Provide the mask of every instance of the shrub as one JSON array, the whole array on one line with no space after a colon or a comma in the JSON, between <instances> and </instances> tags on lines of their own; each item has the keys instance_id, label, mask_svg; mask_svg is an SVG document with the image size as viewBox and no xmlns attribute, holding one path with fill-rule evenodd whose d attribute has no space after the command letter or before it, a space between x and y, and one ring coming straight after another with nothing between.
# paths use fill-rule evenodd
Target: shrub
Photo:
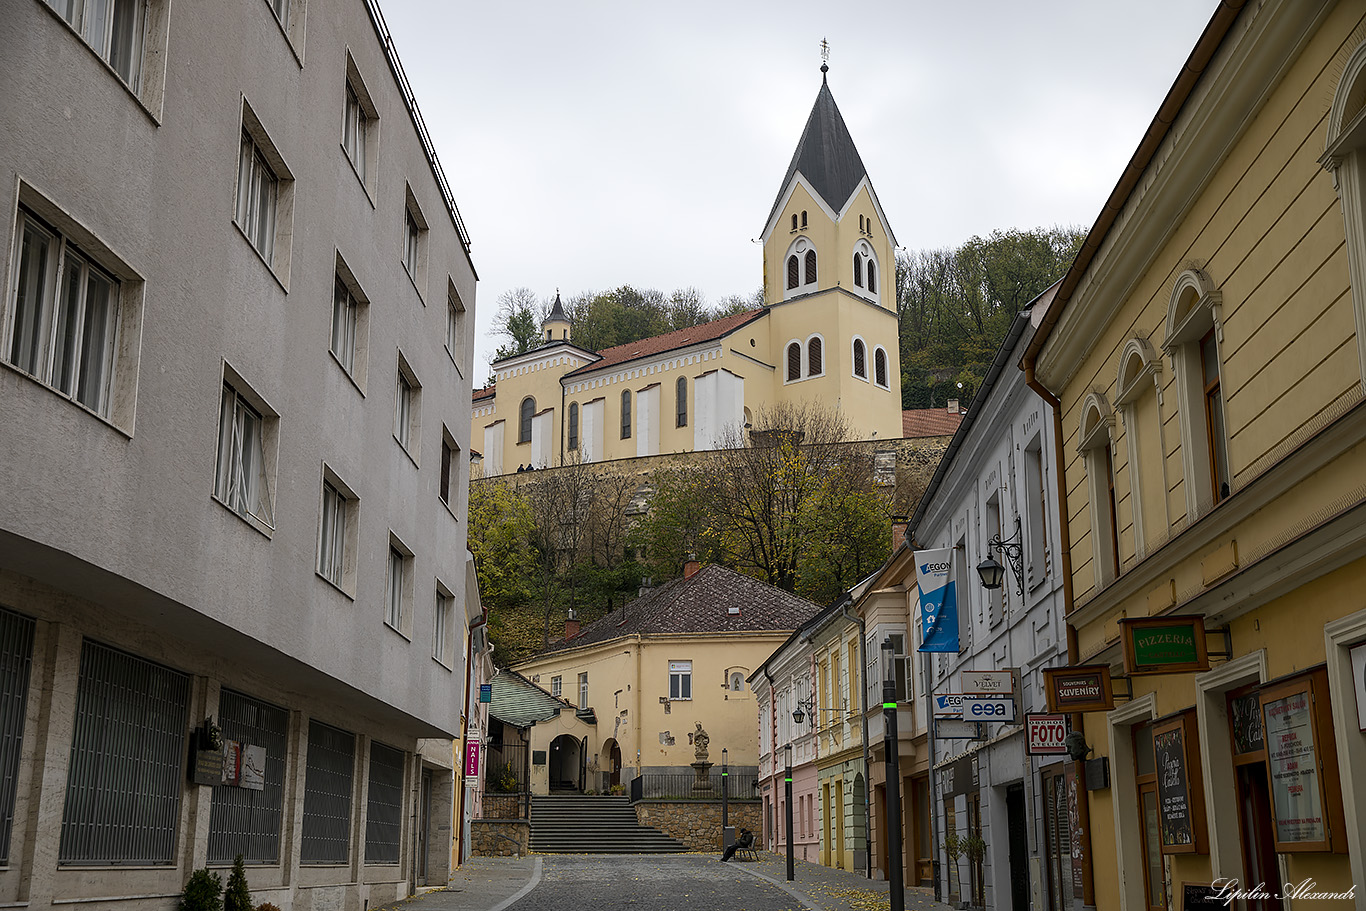
<instances>
[{"instance_id":1,"label":"shrub","mask_svg":"<svg viewBox=\"0 0 1366 911\"><path fill-rule=\"evenodd\" d=\"M276 905L269 902L264 902L259 905L257 905L255 911L283 911Z\"/></svg>"},{"instance_id":2,"label":"shrub","mask_svg":"<svg viewBox=\"0 0 1366 911\"><path fill-rule=\"evenodd\" d=\"M235 859L232 871L228 880L223 903L223 911L253 911L242 854L238 854Z\"/></svg>"},{"instance_id":3,"label":"shrub","mask_svg":"<svg viewBox=\"0 0 1366 911\"><path fill-rule=\"evenodd\" d=\"M223 911L222 898L222 881L218 874L211 872L207 867L193 872L186 884L179 906L179 911Z\"/></svg>"}]
</instances>

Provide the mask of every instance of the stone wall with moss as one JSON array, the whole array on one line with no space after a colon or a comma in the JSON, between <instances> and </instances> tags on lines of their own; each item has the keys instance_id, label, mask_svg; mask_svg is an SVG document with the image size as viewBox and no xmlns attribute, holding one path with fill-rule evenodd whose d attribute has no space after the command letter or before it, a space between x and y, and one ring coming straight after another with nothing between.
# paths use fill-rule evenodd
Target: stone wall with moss
<instances>
[{"instance_id":1,"label":"stone wall with moss","mask_svg":"<svg viewBox=\"0 0 1366 911\"><path fill-rule=\"evenodd\" d=\"M529 852L530 829L528 820L507 820L485 819L471 821L471 856L526 856Z\"/></svg>"},{"instance_id":2,"label":"stone wall with moss","mask_svg":"<svg viewBox=\"0 0 1366 911\"><path fill-rule=\"evenodd\" d=\"M720 851L722 842L721 801L679 801L645 800L634 804L638 822L657 829L684 843L691 851ZM728 807L728 823L738 831L741 827L748 828L758 836L761 830L762 802L731 800Z\"/></svg>"}]
</instances>

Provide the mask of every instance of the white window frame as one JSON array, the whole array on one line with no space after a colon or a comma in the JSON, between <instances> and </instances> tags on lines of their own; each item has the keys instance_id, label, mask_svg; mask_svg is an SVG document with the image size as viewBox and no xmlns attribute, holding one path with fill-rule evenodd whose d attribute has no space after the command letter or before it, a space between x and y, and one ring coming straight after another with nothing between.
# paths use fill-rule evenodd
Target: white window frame
<instances>
[{"instance_id":1,"label":"white window frame","mask_svg":"<svg viewBox=\"0 0 1366 911\"><path fill-rule=\"evenodd\" d=\"M449 431L443 425L442 432L442 451L438 495L442 502L454 512L460 486L461 448Z\"/></svg>"},{"instance_id":2,"label":"white window frame","mask_svg":"<svg viewBox=\"0 0 1366 911\"><path fill-rule=\"evenodd\" d=\"M71 401L106 419L111 415L121 343L123 285L117 277L87 255L62 233L22 206L18 209L9 318L6 322L7 340L4 351L6 362ZM42 262L35 265L28 238L43 242ZM97 285L103 288L103 304L94 304Z\"/></svg>"},{"instance_id":3,"label":"white window frame","mask_svg":"<svg viewBox=\"0 0 1366 911\"><path fill-rule=\"evenodd\" d=\"M876 386L883 389L890 389L890 379L891 373L890 358L886 348L881 345L875 345L872 352L872 359L871 382ZM883 381L879 382L877 376L877 366L880 358L882 363L884 375Z\"/></svg>"},{"instance_id":4,"label":"white window frame","mask_svg":"<svg viewBox=\"0 0 1366 911\"><path fill-rule=\"evenodd\" d=\"M821 268L819 252L811 239L805 235L800 235L792 241L782 259L783 266L780 280L784 299L785 300L815 291L820 286L818 281ZM817 258L817 280L808 282L806 278L806 252L815 250ZM787 288L787 261L792 256L797 256L797 282L795 287Z\"/></svg>"},{"instance_id":5,"label":"white window frame","mask_svg":"<svg viewBox=\"0 0 1366 911\"><path fill-rule=\"evenodd\" d=\"M234 215L234 221L244 237L284 288L288 291L290 265L294 200L294 177L254 112L244 99L243 104Z\"/></svg>"},{"instance_id":6,"label":"white window frame","mask_svg":"<svg viewBox=\"0 0 1366 911\"><path fill-rule=\"evenodd\" d=\"M551 683L551 694L555 697L560 697L562 693L562 676L552 676Z\"/></svg>"},{"instance_id":7,"label":"white window frame","mask_svg":"<svg viewBox=\"0 0 1366 911\"><path fill-rule=\"evenodd\" d=\"M334 280L334 294L330 351L348 375L354 375L359 303L339 274Z\"/></svg>"},{"instance_id":8,"label":"white window frame","mask_svg":"<svg viewBox=\"0 0 1366 911\"><path fill-rule=\"evenodd\" d=\"M1332 174L1344 222L1360 374L1366 383L1366 109L1361 106L1362 87L1366 84L1366 40L1357 45L1343 66L1330 109L1325 151L1319 159L1320 164Z\"/></svg>"},{"instance_id":9,"label":"white window frame","mask_svg":"<svg viewBox=\"0 0 1366 911\"><path fill-rule=\"evenodd\" d=\"M429 226L410 186L406 190L403 229L402 263L421 299L425 300L426 243Z\"/></svg>"},{"instance_id":10,"label":"white window frame","mask_svg":"<svg viewBox=\"0 0 1366 911\"><path fill-rule=\"evenodd\" d=\"M240 377L231 372L225 365L224 376L220 389L217 453L213 498L267 535L273 531L273 490L271 481L274 475L275 428L278 418Z\"/></svg>"},{"instance_id":11,"label":"white window frame","mask_svg":"<svg viewBox=\"0 0 1366 911\"><path fill-rule=\"evenodd\" d=\"M578 709L586 709L589 707L589 693L588 672L582 672L578 674L579 696L579 700Z\"/></svg>"},{"instance_id":12,"label":"white window frame","mask_svg":"<svg viewBox=\"0 0 1366 911\"><path fill-rule=\"evenodd\" d=\"M148 17L147 0L109 0L100 11L101 4L95 0L48 0L48 5L77 32L90 47L135 94L139 93L144 55L144 44Z\"/></svg>"},{"instance_id":13,"label":"white window frame","mask_svg":"<svg viewBox=\"0 0 1366 911\"><path fill-rule=\"evenodd\" d=\"M1082 421L1079 432L1078 452L1083 457L1088 489L1093 573L1097 590L1117 579L1122 567L1122 554L1116 559L1112 554L1119 551L1119 519L1111 510L1109 491L1113 483L1113 430L1116 416L1104 396L1092 391L1082 402ZM1116 489L1115 500L1117 505L1119 495Z\"/></svg>"},{"instance_id":14,"label":"white window frame","mask_svg":"<svg viewBox=\"0 0 1366 911\"><path fill-rule=\"evenodd\" d=\"M385 588L385 625L407 638L411 632L414 577L414 554L391 532L386 559Z\"/></svg>"},{"instance_id":15,"label":"white window frame","mask_svg":"<svg viewBox=\"0 0 1366 911\"><path fill-rule=\"evenodd\" d=\"M851 367L851 376L864 382L869 382L871 348L861 336L856 335L850 341ZM863 351L863 372L859 374L858 365L858 349L861 344Z\"/></svg>"},{"instance_id":16,"label":"white window frame","mask_svg":"<svg viewBox=\"0 0 1366 911\"><path fill-rule=\"evenodd\" d=\"M1172 359L1181 436L1181 453L1188 520L1193 521L1211 510L1216 501L1205 402L1201 340L1213 331L1222 375L1222 295L1208 274L1198 269L1188 269L1179 274L1174 284L1169 303L1164 352ZM1228 452L1226 397L1224 451ZM1231 492L1235 488L1233 476L1226 464Z\"/></svg>"},{"instance_id":17,"label":"white window frame","mask_svg":"<svg viewBox=\"0 0 1366 911\"><path fill-rule=\"evenodd\" d=\"M674 701L692 701L692 660L683 661L669 661L668 665L669 679L669 700Z\"/></svg>"},{"instance_id":18,"label":"white window frame","mask_svg":"<svg viewBox=\"0 0 1366 911\"><path fill-rule=\"evenodd\" d=\"M452 281L448 289L448 300L446 334L446 348L459 374L463 377L462 361L463 357L466 309Z\"/></svg>"},{"instance_id":19,"label":"white window frame","mask_svg":"<svg viewBox=\"0 0 1366 911\"><path fill-rule=\"evenodd\" d=\"M400 352L398 359L396 383L395 415L393 433L395 439L416 464L420 445L421 384Z\"/></svg>"},{"instance_id":20,"label":"white window frame","mask_svg":"<svg viewBox=\"0 0 1366 911\"><path fill-rule=\"evenodd\" d=\"M449 669L451 665L450 656L452 652L449 641L453 627L452 619L453 615L454 596L438 582L436 587L433 622L433 659Z\"/></svg>"}]
</instances>

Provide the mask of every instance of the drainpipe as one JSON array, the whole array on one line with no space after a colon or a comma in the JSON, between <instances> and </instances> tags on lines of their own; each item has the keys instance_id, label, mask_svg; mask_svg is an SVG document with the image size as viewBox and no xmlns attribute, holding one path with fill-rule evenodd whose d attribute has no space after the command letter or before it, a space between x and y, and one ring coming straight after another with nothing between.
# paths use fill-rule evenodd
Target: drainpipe
<instances>
[{"instance_id":1,"label":"drainpipe","mask_svg":"<svg viewBox=\"0 0 1366 911\"><path fill-rule=\"evenodd\" d=\"M770 748L770 775L775 815L774 824L773 843L775 852L777 846L776 831L777 827L776 814L776 768L777 731L776 716L776 693L772 676L766 662L762 669L769 685L770 701L770 725L771 729Z\"/></svg>"},{"instance_id":2,"label":"drainpipe","mask_svg":"<svg viewBox=\"0 0 1366 911\"><path fill-rule=\"evenodd\" d=\"M484 608L482 617L468 628L467 635L466 660L467 661L465 705L462 713L460 742L463 751L456 763L457 769L455 778L458 788L456 817L453 823L456 829L454 868L458 868L463 862L464 806L465 793L464 772L464 754L467 749L467 743L470 709L470 698L473 682L474 657L472 648L474 632L480 627L488 623L488 609Z\"/></svg>"},{"instance_id":3,"label":"drainpipe","mask_svg":"<svg viewBox=\"0 0 1366 911\"><path fill-rule=\"evenodd\" d=\"M863 618L848 613L853 600L847 600L841 608L841 613L844 618L857 624L859 631L859 645L858 650L860 665L861 694L864 705L861 722L862 726L862 750L864 766L865 852L865 871L868 879L872 879L871 849L871 809L869 765L870 761L868 713L869 708L866 703L869 690L867 676L866 645L866 625Z\"/></svg>"},{"instance_id":4,"label":"drainpipe","mask_svg":"<svg viewBox=\"0 0 1366 911\"><path fill-rule=\"evenodd\" d=\"M1027 354L1022 363L1026 385L1033 390L1049 405L1053 420L1055 471L1059 524L1061 567L1064 598L1064 618L1070 618L1074 605L1074 596L1070 547L1070 536L1065 497L1065 459L1062 445L1063 435L1060 401L1037 377L1035 371L1035 359ZM1087 847L1083 872L1083 904L1094 907L1095 901L1092 861L1092 836L1089 815L1089 798L1083 798L1084 786L1079 789L1078 809L1079 821L1087 835ZM1065 623L1068 664L1075 665L1079 663L1079 643L1076 629L1069 619ZM1070 713L1070 724L1073 730L1082 731L1084 723L1083 713ZM1078 761L1074 771L1079 780L1084 781L1084 761Z\"/></svg>"}]
</instances>

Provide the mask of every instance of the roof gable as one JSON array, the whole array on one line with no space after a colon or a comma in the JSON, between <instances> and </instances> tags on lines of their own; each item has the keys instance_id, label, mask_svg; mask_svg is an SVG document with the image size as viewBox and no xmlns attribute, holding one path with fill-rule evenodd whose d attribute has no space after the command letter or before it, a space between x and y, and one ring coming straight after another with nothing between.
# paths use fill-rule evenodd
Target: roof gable
<instances>
[{"instance_id":1,"label":"roof gable","mask_svg":"<svg viewBox=\"0 0 1366 911\"><path fill-rule=\"evenodd\" d=\"M766 229L782 205L794 176L800 173L808 187L833 211L840 212L866 176L866 170L845 122L823 77L822 85L767 220Z\"/></svg>"}]
</instances>

